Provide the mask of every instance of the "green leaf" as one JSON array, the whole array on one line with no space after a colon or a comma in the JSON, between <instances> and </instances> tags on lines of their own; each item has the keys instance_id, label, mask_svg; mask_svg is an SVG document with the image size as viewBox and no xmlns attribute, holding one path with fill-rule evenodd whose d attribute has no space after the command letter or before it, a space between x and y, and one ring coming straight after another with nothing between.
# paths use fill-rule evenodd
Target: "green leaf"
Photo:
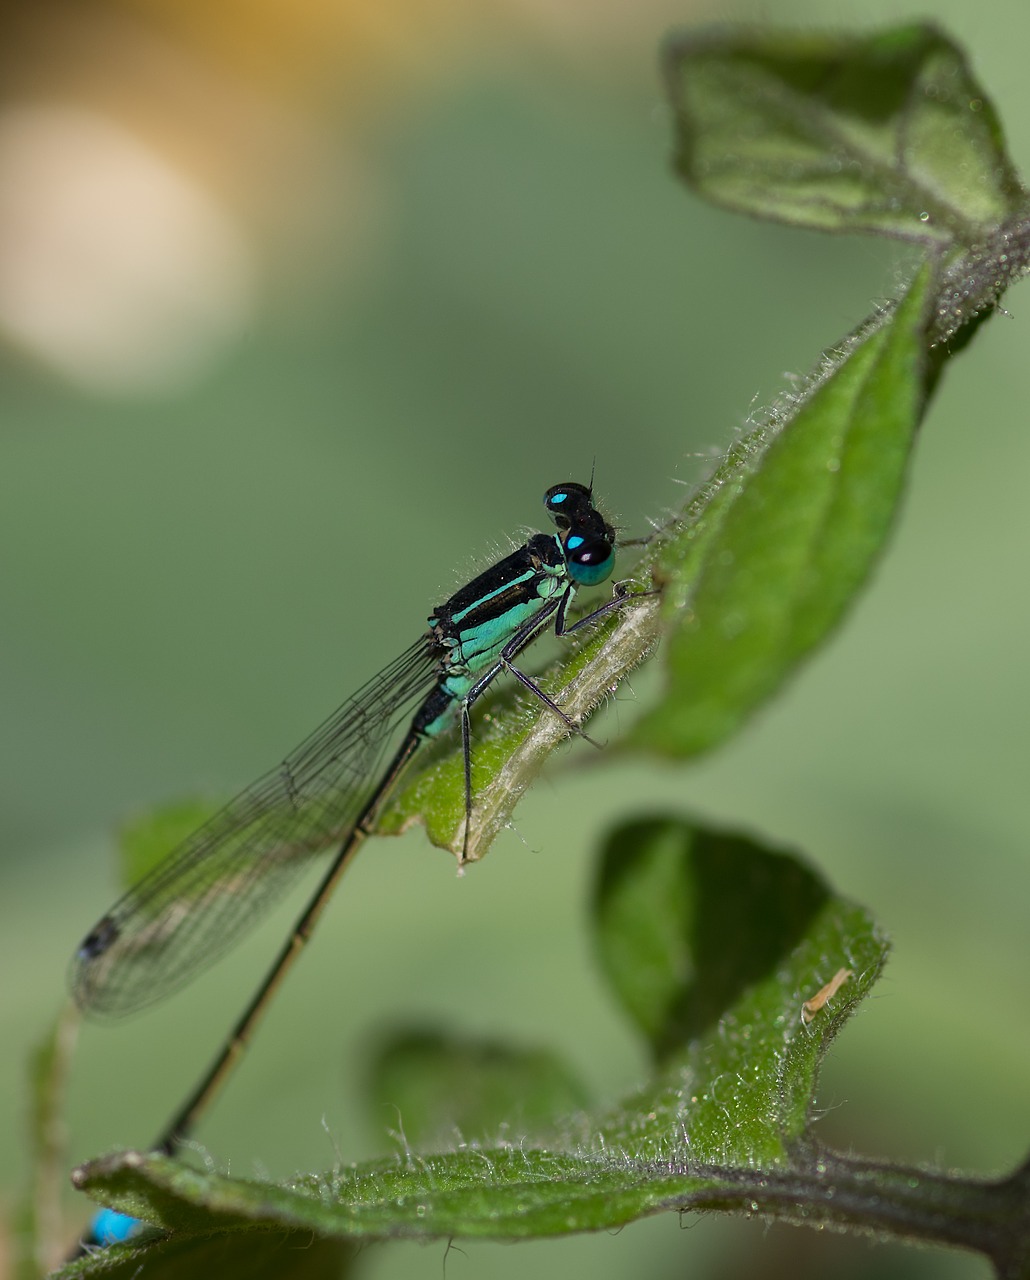
<instances>
[{"instance_id":1,"label":"green leaf","mask_svg":"<svg viewBox=\"0 0 1030 1280\"><path fill-rule=\"evenodd\" d=\"M586 1106L586 1092L559 1058L543 1049L514 1049L499 1042L446 1036L436 1031L411 1031L391 1037L378 1048L367 1074L373 1121L396 1127L405 1141L421 1146L507 1137L508 1133L538 1133L550 1127L558 1117Z\"/></svg>"},{"instance_id":2,"label":"green leaf","mask_svg":"<svg viewBox=\"0 0 1030 1280\"><path fill-rule=\"evenodd\" d=\"M141 1259L145 1258L144 1280L205 1280L216 1277L220 1280L343 1280L355 1271L356 1248L346 1242L312 1236L311 1231L249 1230L175 1239L161 1239L142 1247L138 1244L109 1246L65 1267L60 1274L68 1280L77 1276L104 1277L108 1280L136 1280L140 1276Z\"/></svg>"},{"instance_id":3,"label":"green leaf","mask_svg":"<svg viewBox=\"0 0 1030 1280\"><path fill-rule=\"evenodd\" d=\"M1007 154L996 110L970 70L962 51L932 24L911 24L866 36L734 31L679 37L667 43L664 61L667 86L675 110L677 170L704 196L728 208L797 225L841 232L873 232L929 244L974 244L985 231L1023 207L1025 194Z\"/></svg>"},{"instance_id":4,"label":"green leaf","mask_svg":"<svg viewBox=\"0 0 1030 1280\"><path fill-rule=\"evenodd\" d=\"M790 1162L792 1148L805 1134L822 1057L831 1040L880 973L887 951L887 941L865 910L834 896L816 873L785 852L767 849L744 835L720 832L668 818L627 824L612 834L604 853L596 896L598 939L602 962L626 1010L645 1030L662 1067L636 1098L626 1101L603 1126L607 1145L626 1146L646 1134L654 1159L677 1130L692 1160L714 1165L764 1166ZM852 975L808 1023L802 1007L842 970ZM640 947L649 918L665 942L664 955ZM644 987L653 978L660 1001Z\"/></svg>"},{"instance_id":5,"label":"green leaf","mask_svg":"<svg viewBox=\"0 0 1030 1280\"><path fill-rule=\"evenodd\" d=\"M591 1115L576 1109L563 1118L509 1114L504 1138L426 1147L407 1139L402 1155L279 1186L201 1173L162 1156L127 1153L93 1162L76 1173L76 1183L104 1202L182 1237L240 1231L248 1224L263 1230L305 1230L334 1239L487 1237L517 1239L615 1227L658 1209L727 1204L772 1185L805 1173L796 1156L806 1129L820 1058L881 970L887 944L866 913L836 896L788 856L740 837L708 832L668 819L631 825L614 834L605 856L598 899L600 937L607 960L656 973L666 997L662 1036L668 1052L652 1079L623 1102ZM430 1070L463 1069L456 1090L476 1093L485 1055L467 1054L462 1065L452 1051L434 1046ZM649 918L666 938L670 964L636 956L632 940L641 938ZM802 1006L842 967L853 974L808 1023L802 1017ZM709 908L718 917L707 934L698 913ZM535 1091L543 1074L535 1064L526 1076ZM697 976L713 983L713 994L699 994ZM485 1059L486 1095L495 1065ZM416 1054L403 1065L409 1087ZM669 883L680 886L675 903L669 904ZM694 965L680 965L682 955L697 957ZM638 997L626 1001L636 1014Z\"/></svg>"},{"instance_id":6,"label":"green leaf","mask_svg":"<svg viewBox=\"0 0 1030 1280\"><path fill-rule=\"evenodd\" d=\"M731 455L680 527L668 537L654 573L665 585L663 613L671 630L663 650L667 677L666 696L634 727L632 743L684 756L708 749L732 733L832 629L866 578L889 533L900 497L910 448L923 410L924 331L927 294L934 273L924 266L899 306L857 338L841 360L793 406L789 418L757 430Z\"/></svg>"},{"instance_id":7,"label":"green leaf","mask_svg":"<svg viewBox=\"0 0 1030 1280\"><path fill-rule=\"evenodd\" d=\"M693 827L670 817L623 825L607 841L594 895L600 960L611 985L660 1060L705 1035L751 986L772 972L815 927L830 895L816 873L788 855L762 851L751 839Z\"/></svg>"}]
</instances>

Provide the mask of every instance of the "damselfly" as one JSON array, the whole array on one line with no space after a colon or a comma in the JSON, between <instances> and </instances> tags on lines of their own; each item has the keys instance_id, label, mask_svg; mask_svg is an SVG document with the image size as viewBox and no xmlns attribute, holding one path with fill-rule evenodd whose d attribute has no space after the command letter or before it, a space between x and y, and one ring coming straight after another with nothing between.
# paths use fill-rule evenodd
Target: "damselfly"
<instances>
[{"instance_id":1,"label":"damselfly","mask_svg":"<svg viewBox=\"0 0 1030 1280\"><path fill-rule=\"evenodd\" d=\"M316 857L335 847L336 855L265 978L204 1077L155 1142L155 1149L171 1153L184 1141L245 1048L271 996L307 940L351 857L374 829L386 799L419 746L459 723L464 759L465 841L472 813L470 709L499 673L509 672L575 732L581 730L513 660L552 623L556 635L567 635L628 601L621 593L584 618L569 622L569 609L579 587L597 585L612 575L616 533L593 504L592 488L571 482L549 488L543 501L557 528L553 534L538 533L452 595L429 617L429 629L417 642L358 691L279 766L237 796L117 902L84 939L72 961L71 983L76 1002L89 1015L116 1017L143 1008L182 986L241 937ZM417 702L417 708L392 758L382 767L386 750Z\"/></svg>"}]
</instances>

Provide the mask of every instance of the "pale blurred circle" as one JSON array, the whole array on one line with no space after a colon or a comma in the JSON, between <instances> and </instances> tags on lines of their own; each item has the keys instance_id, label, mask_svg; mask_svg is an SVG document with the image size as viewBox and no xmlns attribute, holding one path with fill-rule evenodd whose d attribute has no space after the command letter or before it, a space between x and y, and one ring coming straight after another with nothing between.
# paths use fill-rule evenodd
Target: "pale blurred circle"
<instances>
[{"instance_id":1,"label":"pale blurred circle","mask_svg":"<svg viewBox=\"0 0 1030 1280\"><path fill-rule=\"evenodd\" d=\"M63 106L18 106L0 111L0 333L84 389L111 395L161 392L192 382L251 321L256 299L254 257L241 226L198 183L112 119L90 110Z\"/></svg>"}]
</instances>

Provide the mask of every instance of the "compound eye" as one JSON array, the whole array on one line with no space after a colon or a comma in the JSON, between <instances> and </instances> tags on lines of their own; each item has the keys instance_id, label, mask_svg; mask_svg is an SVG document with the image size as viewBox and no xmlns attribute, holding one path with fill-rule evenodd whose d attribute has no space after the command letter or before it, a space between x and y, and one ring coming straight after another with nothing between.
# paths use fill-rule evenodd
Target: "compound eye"
<instances>
[{"instance_id":1,"label":"compound eye","mask_svg":"<svg viewBox=\"0 0 1030 1280\"><path fill-rule=\"evenodd\" d=\"M566 559L570 576L576 583L586 586L595 585L605 580L613 570L615 558L613 545L605 538L597 535L585 535L574 534L565 540Z\"/></svg>"},{"instance_id":2,"label":"compound eye","mask_svg":"<svg viewBox=\"0 0 1030 1280\"><path fill-rule=\"evenodd\" d=\"M550 487L544 497L544 505L560 529L570 528L575 513L591 506L591 494L589 489L575 482Z\"/></svg>"}]
</instances>

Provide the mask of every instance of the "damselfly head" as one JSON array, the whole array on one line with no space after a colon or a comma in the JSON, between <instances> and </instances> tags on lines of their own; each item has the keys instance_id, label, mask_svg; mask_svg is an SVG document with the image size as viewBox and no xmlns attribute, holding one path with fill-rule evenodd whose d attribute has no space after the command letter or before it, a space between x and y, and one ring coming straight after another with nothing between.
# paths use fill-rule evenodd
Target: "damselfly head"
<instances>
[{"instance_id":1,"label":"damselfly head","mask_svg":"<svg viewBox=\"0 0 1030 1280\"><path fill-rule=\"evenodd\" d=\"M579 585L590 586L605 580L611 573L614 566L614 552L615 532L593 504L592 489L574 482L549 488L544 499L545 505L555 522L570 576Z\"/></svg>"}]
</instances>

